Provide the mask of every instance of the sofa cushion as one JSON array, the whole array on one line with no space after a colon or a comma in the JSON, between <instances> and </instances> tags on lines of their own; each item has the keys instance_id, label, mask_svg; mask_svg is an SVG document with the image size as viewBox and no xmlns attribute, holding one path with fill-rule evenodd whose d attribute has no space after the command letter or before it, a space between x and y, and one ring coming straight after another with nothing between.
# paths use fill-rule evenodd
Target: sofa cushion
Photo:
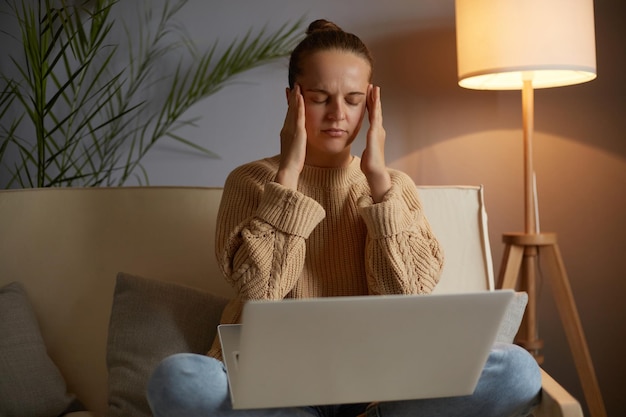
<instances>
[{"instance_id":1,"label":"sofa cushion","mask_svg":"<svg viewBox=\"0 0 626 417\"><path fill-rule=\"evenodd\" d=\"M226 298L170 282L159 281L123 273L118 273L110 319L107 349L107 364L109 372L109 417L130 417L152 416L146 398L146 390L147 382L153 370L160 361L171 354L188 352L204 354L208 351L214 339L222 311L228 300Z\"/></svg>"},{"instance_id":2,"label":"sofa cushion","mask_svg":"<svg viewBox=\"0 0 626 417\"><path fill-rule=\"evenodd\" d=\"M8 417L12 416L27 417L56 417L74 408L75 397L67 392L66 383L60 371L49 356L36 317L23 286L17 281L0 288L0 415Z\"/></svg>"},{"instance_id":3,"label":"sofa cushion","mask_svg":"<svg viewBox=\"0 0 626 417\"><path fill-rule=\"evenodd\" d=\"M515 337L521 324L528 300L528 294L525 292L516 292L514 297L507 309L500 326L496 338L496 342L507 343L513 343Z\"/></svg>"}]
</instances>

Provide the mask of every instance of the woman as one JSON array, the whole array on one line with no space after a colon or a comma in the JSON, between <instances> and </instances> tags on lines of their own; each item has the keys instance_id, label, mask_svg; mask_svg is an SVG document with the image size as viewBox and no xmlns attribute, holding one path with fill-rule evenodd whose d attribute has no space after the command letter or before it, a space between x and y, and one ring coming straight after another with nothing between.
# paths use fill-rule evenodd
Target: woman
<instances>
[{"instance_id":1,"label":"woman","mask_svg":"<svg viewBox=\"0 0 626 417\"><path fill-rule=\"evenodd\" d=\"M217 222L216 253L224 275L236 290L237 296L224 310L221 323L238 323L246 300L381 294L428 294L436 286L443 263L443 254L422 212L415 185L406 174L386 167L384 155L385 132L383 124L379 87L371 85L373 61L368 50L359 38L323 19L310 24L306 37L292 52L289 67L288 108L281 134L281 151L279 155L246 164L234 170L226 181ZM219 343L216 339L207 356L183 354L167 358L156 370L149 384L148 397L155 416L339 416L352 417L365 413L370 416L504 416L523 415L528 412L540 389L538 366L527 352L514 346L498 346L493 349L474 396L368 404L357 404L279 409L234 411L231 407ZM366 113L369 120L365 150L360 158L351 154L351 145L359 131Z\"/></svg>"}]
</instances>

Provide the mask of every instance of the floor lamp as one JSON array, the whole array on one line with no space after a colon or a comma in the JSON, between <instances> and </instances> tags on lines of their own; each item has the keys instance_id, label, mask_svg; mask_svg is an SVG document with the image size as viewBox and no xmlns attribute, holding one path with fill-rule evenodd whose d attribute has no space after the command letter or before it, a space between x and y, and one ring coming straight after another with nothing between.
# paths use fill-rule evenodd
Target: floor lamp
<instances>
[{"instance_id":1,"label":"floor lamp","mask_svg":"<svg viewBox=\"0 0 626 417\"><path fill-rule=\"evenodd\" d=\"M540 364L543 359L539 351L544 344L538 339L536 309L536 274L539 253L549 270L548 276L591 415L595 417L605 417L606 413L583 331L559 249L555 233L543 233L539 231L532 152L534 89L571 85L594 80L596 74L593 0L456 0L457 53L459 85L466 88L488 90L521 90L524 155L524 196L525 232L504 234L505 251L499 278L500 288L516 288L528 292L529 300L524 320L516 341L532 353Z\"/></svg>"}]
</instances>

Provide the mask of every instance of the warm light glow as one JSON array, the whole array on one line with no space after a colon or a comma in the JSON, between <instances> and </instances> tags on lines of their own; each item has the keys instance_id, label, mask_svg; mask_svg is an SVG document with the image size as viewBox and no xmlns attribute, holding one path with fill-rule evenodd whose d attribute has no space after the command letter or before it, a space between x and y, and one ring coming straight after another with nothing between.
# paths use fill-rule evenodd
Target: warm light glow
<instances>
[{"instance_id":1,"label":"warm light glow","mask_svg":"<svg viewBox=\"0 0 626 417\"><path fill-rule=\"evenodd\" d=\"M458 74L460 86L473 89L504 90L521 89L524 79L532 79L534 88L544 88L576 84L590 81L596 77L595 41L594 28L593 0L456 0L456 19Z\"/></svg>"}]
</instances>

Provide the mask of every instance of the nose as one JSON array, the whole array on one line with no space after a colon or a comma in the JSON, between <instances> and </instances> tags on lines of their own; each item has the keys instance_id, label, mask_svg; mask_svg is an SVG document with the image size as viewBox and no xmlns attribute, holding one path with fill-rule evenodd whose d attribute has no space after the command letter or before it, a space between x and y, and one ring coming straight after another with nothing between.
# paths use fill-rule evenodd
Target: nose
<instances>
[{"instance_id":1,"label":"nose","mask_svg":"<svg viewBox=\"0 0 626 417\"><path fill-rule=\"evenodd\" d=\"M343 120L345 117L345 106L341 100L332 100L329 104L327 116L330 120Z\"/></svg>"}]
</instances>

